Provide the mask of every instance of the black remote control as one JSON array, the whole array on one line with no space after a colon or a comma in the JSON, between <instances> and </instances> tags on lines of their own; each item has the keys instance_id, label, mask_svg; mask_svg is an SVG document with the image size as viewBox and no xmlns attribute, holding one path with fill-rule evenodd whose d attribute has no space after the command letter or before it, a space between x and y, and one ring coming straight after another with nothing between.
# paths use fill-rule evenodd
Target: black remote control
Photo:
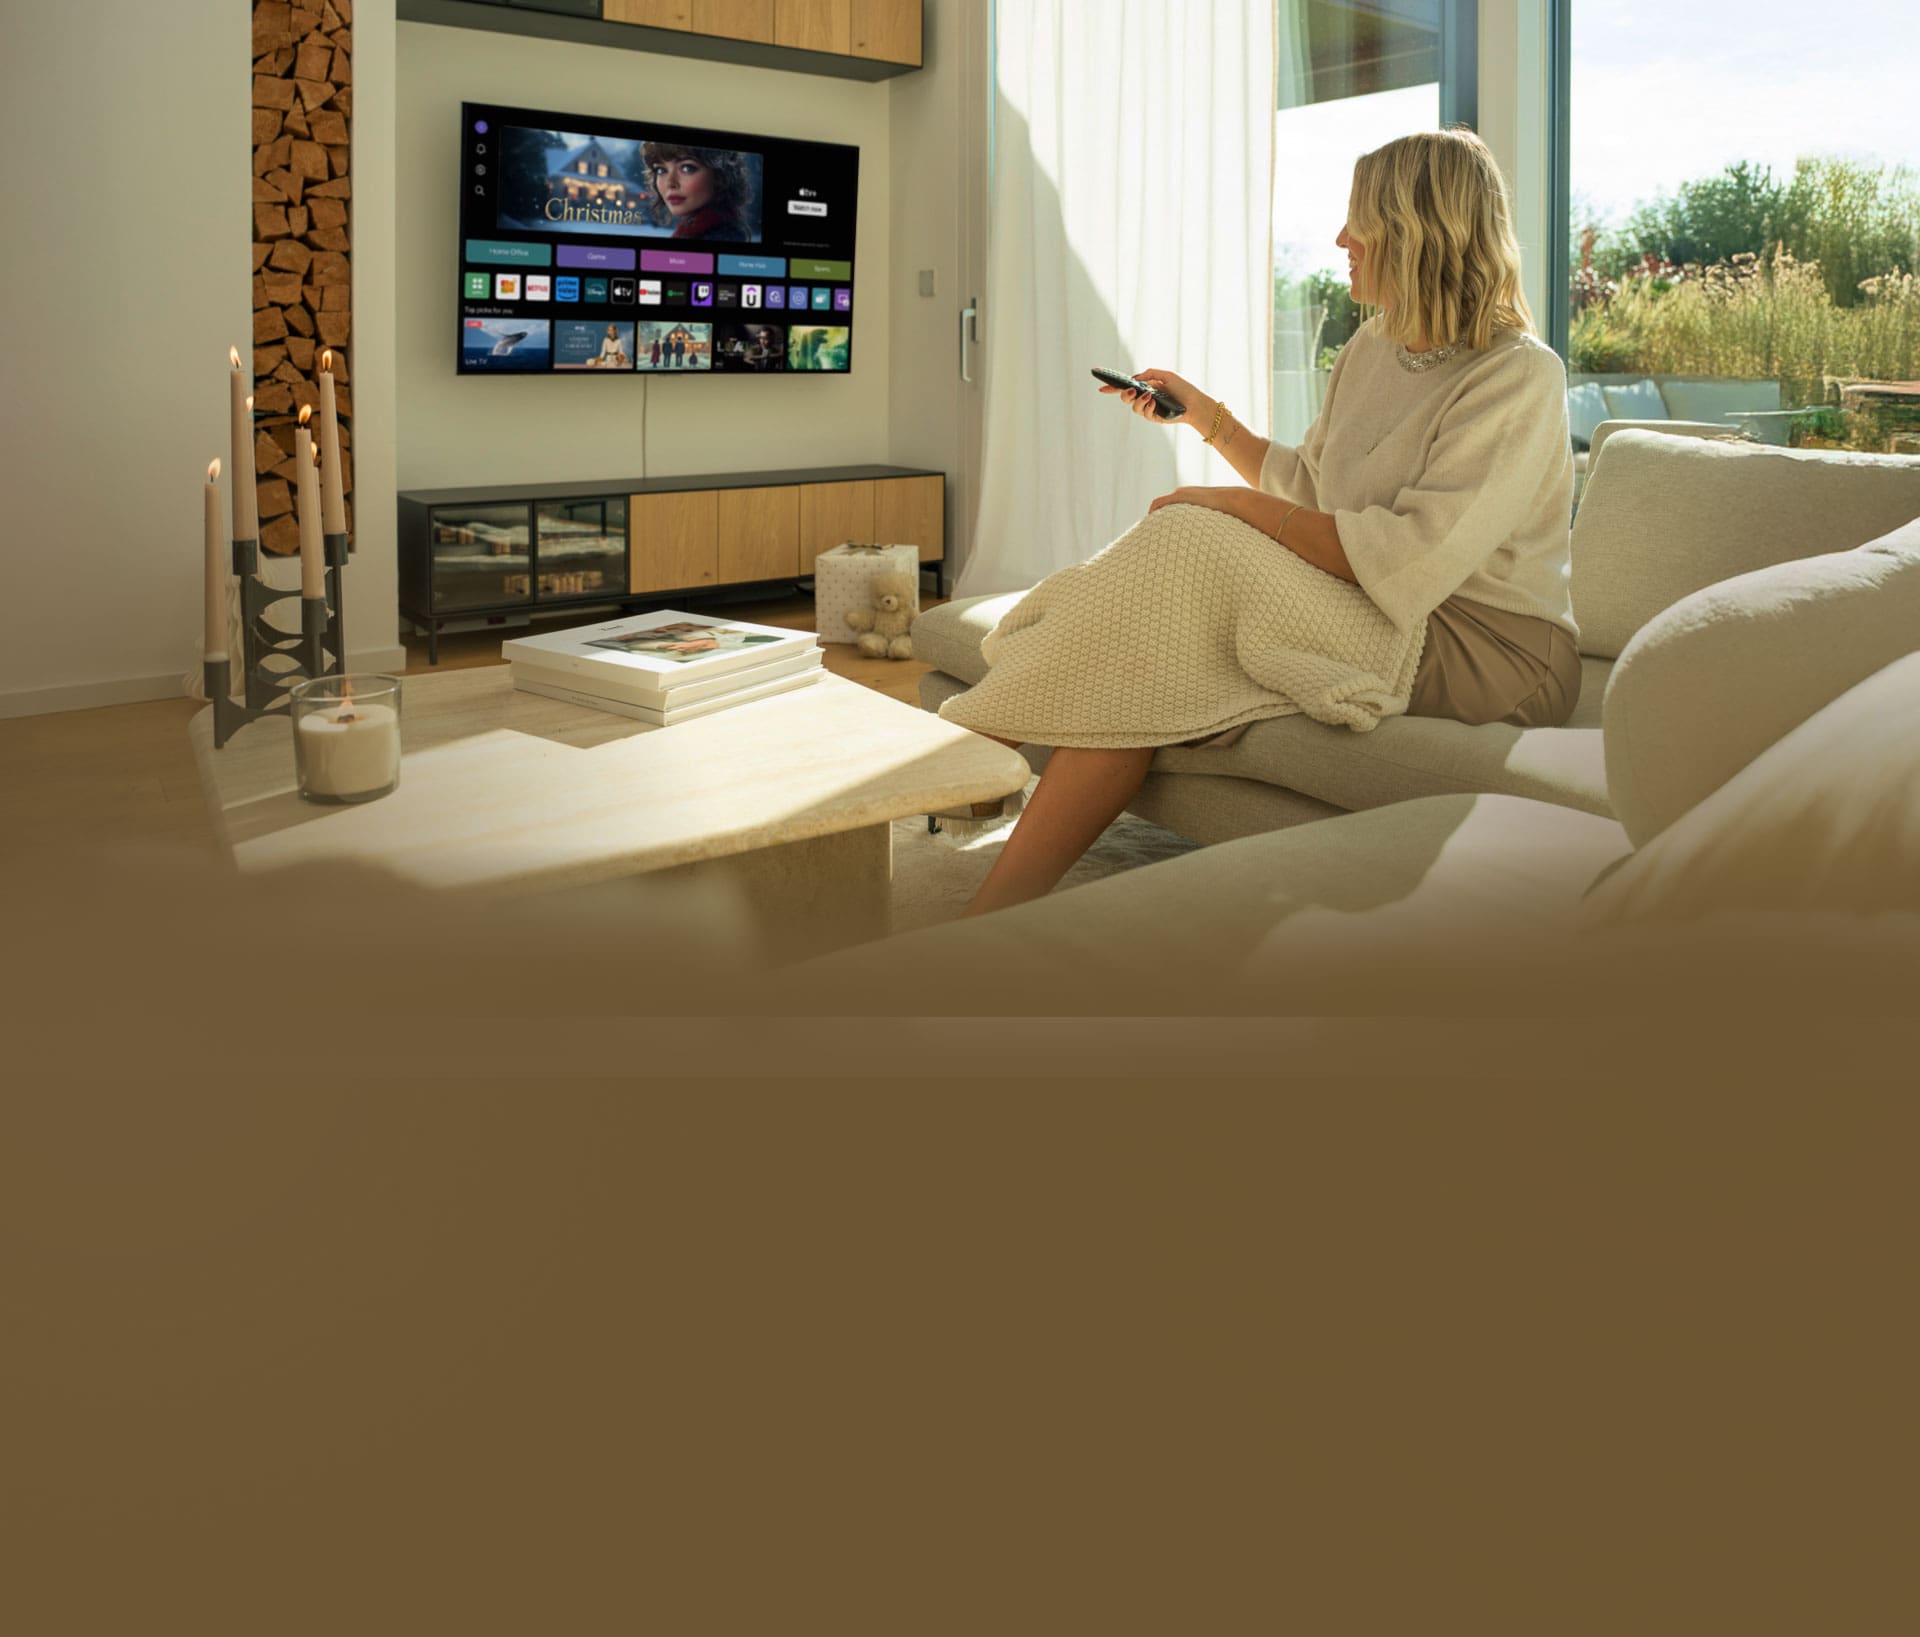
<instances>
[{"instance_id":1,"label":"black remote control","mask_svg":"<svg viewBox=\"0 0 1920 1637\"><path fill-rule=\"evenodd\" d=\"M1105 384L1121 389L1131 389L1145 393L1155 401L1155 418L1174 419L1185 413L1185 407L1163 389L1152 384L1115 372L1096 367L1090 372Z\"/></svg>"}]
</instances>

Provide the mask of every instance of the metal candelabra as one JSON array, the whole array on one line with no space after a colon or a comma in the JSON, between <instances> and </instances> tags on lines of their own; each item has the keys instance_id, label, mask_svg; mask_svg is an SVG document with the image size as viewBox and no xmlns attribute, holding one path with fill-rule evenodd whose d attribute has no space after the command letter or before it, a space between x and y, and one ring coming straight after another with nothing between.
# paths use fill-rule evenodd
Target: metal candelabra
<instances>
[{"instance_id":1,"label":"metal candelabra","mask_svg":"<svg viewBox=\"0 0 1920 1637\"><path fill-rule=\"evenodd\" d=\"M273 587L259 576L258 540L235 540L232 544L232 566L240 584L244 655L243 693L233 698L230 659L224 655L204 660L205 687L214 709L214 745L221 748L240 727L263 716L286 708L291 688L298 682L344 670L343 597L342 574L347 558L347 535L340 533L323 535L324 565L322 596L309 598L301 590ZM286 631L268 622L266 612L273 604L299 598L301 617L299 632ZM271 668L264 663L270 654L284 662Z\"/></svg>"}]
</instances>

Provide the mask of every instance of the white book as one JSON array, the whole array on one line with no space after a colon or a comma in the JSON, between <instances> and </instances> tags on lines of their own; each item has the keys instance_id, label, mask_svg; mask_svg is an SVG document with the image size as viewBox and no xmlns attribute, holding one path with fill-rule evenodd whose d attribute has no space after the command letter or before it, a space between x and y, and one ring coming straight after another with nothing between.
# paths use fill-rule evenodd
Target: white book
<instances>
[{"instance_id":1,"label":"white book","mask_svg":"<svg viewBox=\"0 0 1920 1637\"><path fill-rule=\"evenodd\" d=\"M662 711L553 684L525 679L516 670L514 684L515 689L592 709L619 714L656 727L671 726L760 699L811 686L825 673L816 668L781 678L746 691Z\"/></svg>"},{"instance_id":2,"label":"white book","mask_svg":"<svg viewBox=\"0 0 1920 1637\"><path fill-rule=\"evenodd\" d=\"M659 710L721 697L805 670L818 669L824 665L825 651L817 647L770 662L716 676L708 675L667 692L656 687L651 676L623 671L583 673L569 671L541 660L517 658L510 662L513 676Z\"/></svg>"},{"instance_id":3,"label":"white book","mask_svg":"<svg viewBox=\"0 0 1920 1637\"><path fill-rule=\"evenodd\" d=\"M677 611L665 611L629 616L558 632L510 639L502 643L502 657L511 662L525 661L583 677L617 677L667 695L695 682L760 665L818 648L816 633Z\"/></svg>"}]
</instances>

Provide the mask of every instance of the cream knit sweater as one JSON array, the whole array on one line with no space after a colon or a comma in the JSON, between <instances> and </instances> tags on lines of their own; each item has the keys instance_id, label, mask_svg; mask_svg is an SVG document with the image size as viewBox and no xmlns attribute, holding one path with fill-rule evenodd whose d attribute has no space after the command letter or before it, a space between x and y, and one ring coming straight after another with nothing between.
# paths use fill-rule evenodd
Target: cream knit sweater
<instances>
[{"instance_id":1,"label":"cream knit sweater","mask_svg":"<svg viewBox=\"0 0 1920 1637\"><path fill-rule=\"evenodd\" d=\"M1485 352L1467 348L1424 373L1407 372L1374 318L1364 324L1336 357L1322 410L1298 448L1272 443L1259 473L1259 489L1333 515L1343 549L1362 589L1400 630L1411 631L1452 594L1488 607L1552 620L1578 638L1570 601L1569 523L1573 482L1563 363L1548 346L1525 332L1503 331Z\"/></svg>"}]
</instances>

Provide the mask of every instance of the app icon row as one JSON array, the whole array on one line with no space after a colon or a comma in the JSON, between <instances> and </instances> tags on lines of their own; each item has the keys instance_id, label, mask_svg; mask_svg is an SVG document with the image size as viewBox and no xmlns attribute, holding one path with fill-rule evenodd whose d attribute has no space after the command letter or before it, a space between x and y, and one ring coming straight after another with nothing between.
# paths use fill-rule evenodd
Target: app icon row
<instances>
[{"instance_id":1,"label":"app icon row","mask_svg":"<svg viewBox=\"0 0 1920 1637\"><path fill-rule=\"evenodd\" d=\"M463 296L468 300L574 302L653 305L668 304L774 310L851 311L851 288L844 286L718 283L710 280L610 278L506 272L469 272L463 276Z\"/></svg>"}]
</instances>

